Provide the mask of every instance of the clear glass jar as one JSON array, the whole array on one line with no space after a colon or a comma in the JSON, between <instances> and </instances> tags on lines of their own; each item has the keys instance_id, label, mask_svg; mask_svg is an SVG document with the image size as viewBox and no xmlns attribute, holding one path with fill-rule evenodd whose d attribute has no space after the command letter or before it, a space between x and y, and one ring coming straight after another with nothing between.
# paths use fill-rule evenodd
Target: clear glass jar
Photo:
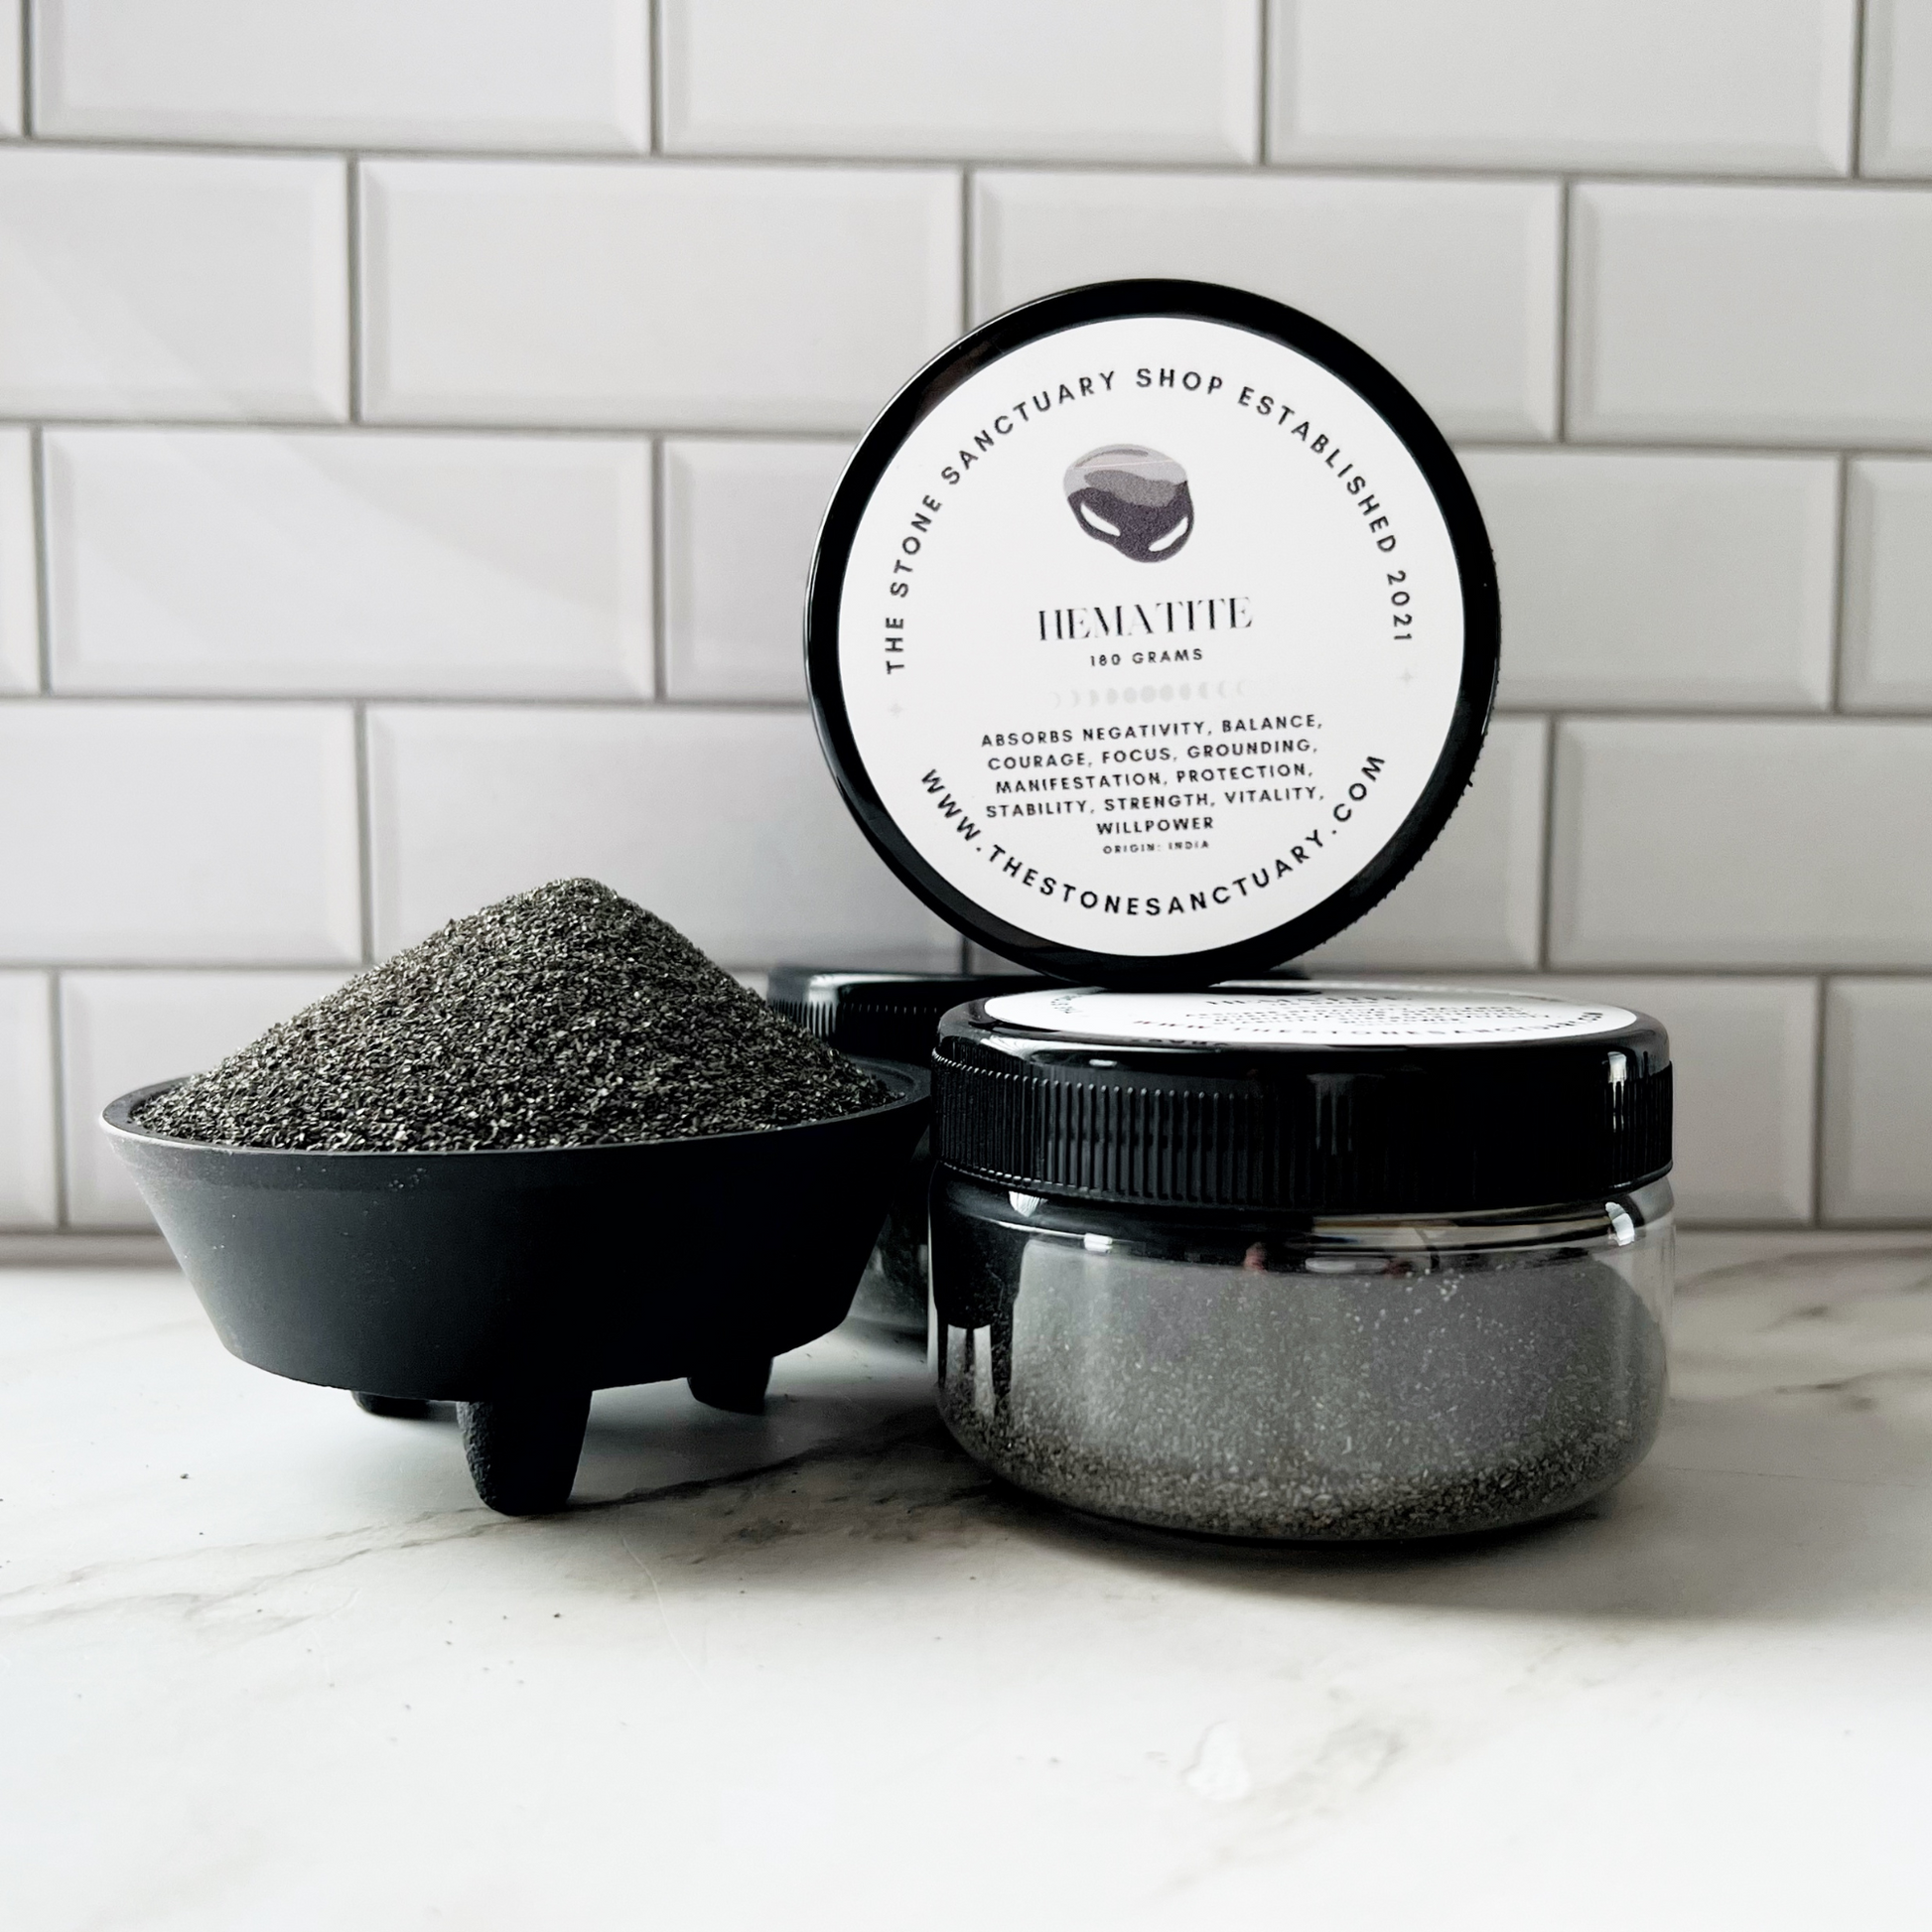
<instances>
[{"instance_id":1,"label":"clear glass jar","mask_svg":"<svg viewBox=\"0 0 1932 1932\"><path fill-rule=\"evenodd\" d=\"M1504 1528L1566 1511L1615 1484L1648 1450L1661 1419L1672 1271L1672 1194L1664 1179L1601 1202L1425 1218L1189 1215L1024 1194L941 1171L930 1197L937 1309L933 1339L939 1406L950 1431L979 1460L1024 1487L1079 1508L1142 1523L1242 1537L1331 1539L1412 1538Z\"/></svg>"},{"instance_id":2,"label":"clear glass jar","mask_svg":"<svg viewBox=\"0 0 1932 1932\"><path fill-rule=\"evenodd\" d=\"M1609 1488L1644 1456L1661 1421L1673 1262L1669 1038L1653 1019L1627 1010L1529 993L1311 981L1140 994L1069 988L983 999L946 1016L936 1041L930 1252L938 1406L960 1444L1015 1483L1075 1507L1151 1525L1237 1537L1300 1539L1421 1538L1498 1529L1562 1513Z\"/></svg>"}]
</instances>

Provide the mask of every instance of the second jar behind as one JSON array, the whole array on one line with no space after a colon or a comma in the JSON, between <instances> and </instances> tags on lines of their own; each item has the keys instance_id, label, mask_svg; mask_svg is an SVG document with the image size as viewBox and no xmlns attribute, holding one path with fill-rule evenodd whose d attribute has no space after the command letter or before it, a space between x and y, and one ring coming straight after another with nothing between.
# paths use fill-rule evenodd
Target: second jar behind
<instances>
[{"instance_id":1,"label":"second jar behind","mask_svg":"<svg viewBox=\"0 0 1932 1932\"><path fill-rule=\"evenodd\" d=\"M770 971L766 995L769 1005L844 1053L924 1065L930 1058L940 1020L949 1010L971 1000L1047 986L1048 982L1030 975L900 974L783 964ZM853 1303L852 1317L876 1328L923 1341L927 1332L927 1194L932 1173L930 1140L922 1136L899 1180Z\"/></svg>"}]
</instances>

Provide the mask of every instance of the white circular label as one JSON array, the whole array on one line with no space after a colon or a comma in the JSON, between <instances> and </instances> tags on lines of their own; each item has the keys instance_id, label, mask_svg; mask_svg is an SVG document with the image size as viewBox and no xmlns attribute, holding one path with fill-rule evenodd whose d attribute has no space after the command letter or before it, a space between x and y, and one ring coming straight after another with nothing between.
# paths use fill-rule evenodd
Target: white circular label
<instances>
[{"instance_id":1,"label":"white circular label","mask_svg":"<svg viewBox=\"0 0 1932 1932\"><path fill-rule=\"evenodd\" d=\"M1140 994L1078 989L1034 991L996 997L985 1004L988 1016L997 1022L1089 1038L1173 1044L1340 1046L1386 1044L1533 1041L1613 1032L1634 1024L1637 1016L1621 1007L1584 1005L1542 996L1468 989L1304 981L1263 990L1232 983L1200 992Z\"/></svg>"},{"instance_id":2,"label":"white circular label","mask_svg":"<svg viewBox=\"0 0 1932 1932\"><path fill-rule=\"evenodd\" d=\"M1336 894L1376 858L1419 801L1449 737L1463 671L1463 594L1449 531L1424 471L1375 407L1321 363L1283 343L1216 320L1140 315L1082 324L1019 346L966 379L920 420L883 472L852 540L839 609L839 668L846 714L865 768L904 838L952 888L1002 920L1052 943L1120 956L1175 955L1231 944L1284 925Z\"/></svg>"}]
</instances>

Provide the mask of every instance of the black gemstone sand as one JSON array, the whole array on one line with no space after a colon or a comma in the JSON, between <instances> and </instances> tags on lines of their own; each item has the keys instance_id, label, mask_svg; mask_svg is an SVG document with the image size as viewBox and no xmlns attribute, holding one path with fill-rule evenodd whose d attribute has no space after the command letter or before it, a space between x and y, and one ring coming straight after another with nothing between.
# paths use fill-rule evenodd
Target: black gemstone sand
<instances>
[{"instance_id":1,"label":"black gemstone sand","mask_svg":"<svg viewBox=\"0 0 1932 1932\"><path fill-rule=\"evenodd\" d=\"M1242 1537L1329 1540L1430 1537L1510 1526L1559 1513L1606 1489L1639 1461L1659 1427L1664 1387L1664 1339L1657 1320L1615 1270L1584 1254L1443 1257L1426 1271L1335 1277L1266 1274L1136 1256L1091 1257L1040 1241L1029 1247L1013 1311L982 1342L953 1329L939 1358L940 1409L953 1433L972 1453L1023 1486L1099 1514L1156 1526Z\"/></svg>"},{"instance_id":2,"label":"black gemstone sand","mask_svg":"<svg viewBox=\"0 0 1932 1932\"><path fill-rule=\"evenodd\" d=\"M885 1103L887 1094L870 1076L771 1009L661 919L595 881L558 881L457 920L267 1032L251 1045L147 1104L136 1118L142 1130L173 1138L252 1148L398 1152L559 1147L644 1142L783 1127L846 1115Z\"/></svg>"}]
</instances>

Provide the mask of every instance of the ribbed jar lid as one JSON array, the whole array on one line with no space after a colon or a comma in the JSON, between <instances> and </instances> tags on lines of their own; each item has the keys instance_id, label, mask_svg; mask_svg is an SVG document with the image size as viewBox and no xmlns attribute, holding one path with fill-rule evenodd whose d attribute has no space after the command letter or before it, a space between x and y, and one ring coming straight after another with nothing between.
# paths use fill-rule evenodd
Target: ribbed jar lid
<instances>
[{"instance_id":1,"label":"ribbed jar lid","mask_svg":"<svg viewBox=\"0 0 1932 1932\"><path fill-rule=\"evenodd\" d=\"M1004 974L889 973L781 963L768 974L766 1002L790 1020L843 1052L923 1064L929 1058L939 1022L948 1011L967 1002L1013 992L1048 988L1054 983L1035 976Z\"/></svg>"},{"instance_id":2,"label":"ribbed jar lid","mask_svg":"<svg viewBox=\"0 0 1932 1932\"><path fill-rule=\"evenodd\" d=\"M1668 1035L1656 1021L1624 1009L1515 992L1314 981L1221 985L1198 993L1138 994L1062 988L979 999L946 1016L934 1050L934 1152L943 1165L1015 1190L1071 1198L1189 1208L1389 1214L1476 1211L1571 1203L1637 1186L1670 1171L1672 1111Z\"/></svg>"}]
</instances>

